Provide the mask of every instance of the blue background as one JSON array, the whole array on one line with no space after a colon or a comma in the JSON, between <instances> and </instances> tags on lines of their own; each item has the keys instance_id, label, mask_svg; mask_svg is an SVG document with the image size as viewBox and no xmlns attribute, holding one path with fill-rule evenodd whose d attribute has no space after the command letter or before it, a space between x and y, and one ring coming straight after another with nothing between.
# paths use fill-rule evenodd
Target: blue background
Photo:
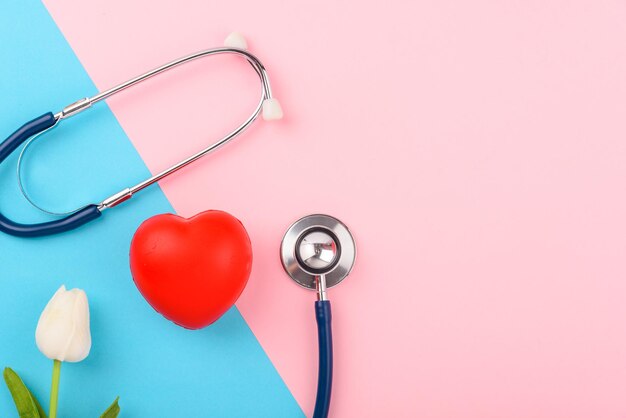
<instances>
[{"instance_id":1,"label":"blue background","mask_svg":"<svg viewBox=\"0 0 626 418\"><path fill-rule=\"evenodd\" d=\"M157 185L122 205L104 213L100 219L75 231L57 236L34 239L20 239L0 234L0 364L16 369L47 410L52 363L36 349L34 334L39 315L50 297L61 284L85 289L90 300L93 346L89 357L80 364L63 364L59 414L64 418L97 417L119 394L123 417L301 417L302 412L237 310L233 308L215 324L202 331L184 330L165 320L146 303L133 284L128 265L128 250L132 235L141 222L152 215L174 211ZM107 106L101 102L92 109L65 121L34 144L25 162L27 185L33 198L53 209L69 209L102 199L145 178L149 172ZM25 122L48 111L57 112L66 105L96 92L95 87L42 4L36 1L3 1L0 20L0 137L5 137ZM15 171L17 153L0 166L0 210L15 220L26 222L40 221L48 219L30 207L18 193ZM8 391L4 386L0 391L0 417L17 416Z\"/></svg>"}]
</instances>

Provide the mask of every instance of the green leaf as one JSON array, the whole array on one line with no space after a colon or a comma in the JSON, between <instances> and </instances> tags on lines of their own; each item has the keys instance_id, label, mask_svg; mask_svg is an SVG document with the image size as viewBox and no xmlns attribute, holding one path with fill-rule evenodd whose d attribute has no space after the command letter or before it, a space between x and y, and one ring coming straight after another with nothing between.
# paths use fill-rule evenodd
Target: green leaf
<instances>
[{"instance_id":1,"label":"green leaf","mask_svg":"<svg viewBox=\"0 0 626 418\"><path fill-rule=\"evenodd\" d=\"M18 375L11 368L5 368L3 374L6 384L10 391L17 409L20 418L41 418L36 402Z\"/></svg>"},{"instance_id":2,"label":"green leaf","mask_svg":"<svg viewBox=\"0 0 626 418\"><path fill-rule=\"evenodd\" d=\"M120 408L118 404L119 398L118 396L114 401L108 408L100 417L101 418L116 418L120 412Z\"/></svg>"},{"instance_id":3,"label":"green leaf","mask_svg":"<svg viewBox=\"0 0 626 418\"><path fill-rule=\"evenodd\" d=\"M47 418L47 414L46 413L39 402L38 401L34 394L29 390L30 395L34 402L38 411L39 415L40 418Z\"/></svg>"}]
</instances>

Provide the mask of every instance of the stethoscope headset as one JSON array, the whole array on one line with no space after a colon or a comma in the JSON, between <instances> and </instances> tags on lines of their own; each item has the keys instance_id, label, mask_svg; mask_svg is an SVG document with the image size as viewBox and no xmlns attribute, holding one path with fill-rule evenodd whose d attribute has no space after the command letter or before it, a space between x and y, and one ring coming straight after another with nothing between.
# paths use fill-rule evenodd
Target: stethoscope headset
<instances>
[{"instance_id":1,"label":"stethoscope headset","mask_svg":"<svg viewBox=\"0 0 626 418\"><path fill-rule=\"evenodd\" d=\"M19 146L26 142L18 160L18 180L20 189L28 201L37 208L49 214L64 216L60 218L46 222L34 224L25 224L14 222L0 213L0 231L12 235L22 237L35 237L56 234L74 229L99 217L103 211L126 201L142 190L199 159L224 145L242 133L262 114L265 120L273 120L282 118L282 111L279 103L272 95L269 79L263 64L257 57L244 49L227 46L202 51L182 57L131 79L91 97L81 99L67 106L56 114L49 112L26 123L0 144L0 163L10 156ZM73 211L60 214L44 209L30 198L23 185L21 171L21 164L24 153L31 143L41 135L60 124L63 120L87 109L95 104L161 73L189 62L203 57L220 55L223 54L232 54L244 57L260 78L262 89L259 103L249 117L242 123L218 141L159 173L131 187L126 188L95 204L89 204Z\"/></svg>"}]
</instances>

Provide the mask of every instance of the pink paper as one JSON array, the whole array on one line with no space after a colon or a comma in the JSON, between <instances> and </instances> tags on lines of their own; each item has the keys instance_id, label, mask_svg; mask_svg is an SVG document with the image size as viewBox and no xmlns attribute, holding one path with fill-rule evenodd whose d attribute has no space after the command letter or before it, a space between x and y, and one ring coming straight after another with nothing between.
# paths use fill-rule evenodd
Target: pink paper
<instances>
[{"instance_id":1,"label":"pink paper","mask_svg":"<svg viewBox=\"0 0 626 418\"><path fill-rule=\"evenodd\" d=\"M282 235L293 220L310 213L324 212L340 218L354 231L359 253L354 274L328 293L333 304L336 370L331 417L569 417L622 417L626 415L626 24L625 2L548 1L504 2L420 1L223 2L79 1L44 0L48 8L98 87L105 88L184 54L219 45L233 29L246 34L250 49L264 61L286 116L282 122L261 122L231 145L160 184L177 211L185 217L210 208L225 210L242 219L253 241L255 262L251 280L237 306L307 415L313 410L317 369L317 350L313 303L316 295L292 284L280 267L278 249ZM259 86L254 74L240 59L229 57L203 60L174 71L107 101L153 173L197 150L243 120L256 103Z\"/></svg>"}]
</instances>

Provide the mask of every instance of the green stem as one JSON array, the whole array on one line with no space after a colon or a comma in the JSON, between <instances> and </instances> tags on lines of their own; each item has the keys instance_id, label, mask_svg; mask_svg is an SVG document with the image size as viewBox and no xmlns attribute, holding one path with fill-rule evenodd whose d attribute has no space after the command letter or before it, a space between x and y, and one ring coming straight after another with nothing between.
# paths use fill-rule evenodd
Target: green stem
<instances>
[{"instance_id":1,"label":"green stem","mask_svg":"<svg viewBox=\"0 0 626 418\"><path fill-rule=\"evenodd\" d=\"M60 377L61 367L61 361L57 360L54 360L53 364L52 383L50 399L50 405L49 418L56 418L57 416L58 398Z\"/></svg>"}]
</instances>

